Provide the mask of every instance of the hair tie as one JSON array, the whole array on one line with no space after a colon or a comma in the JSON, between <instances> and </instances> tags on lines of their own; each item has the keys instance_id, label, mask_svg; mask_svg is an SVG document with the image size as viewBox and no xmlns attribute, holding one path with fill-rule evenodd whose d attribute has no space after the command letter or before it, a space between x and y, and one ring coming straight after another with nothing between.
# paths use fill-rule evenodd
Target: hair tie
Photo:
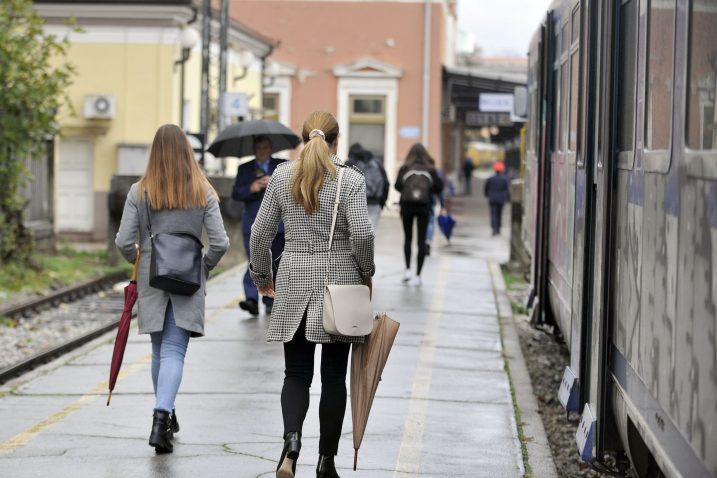
<instances>
[{"instance_id":1,"label":"hair tie","mask_svg":"<svg viewBox=\"0 0 717 478\"><path fill-rule=\"evenodd\" d=\"M309 138L310 140L317 136L320 136L324 141L325 139L325 135L323 131L319 129L313 129L309 134Z\"/></svg>"}]
</instances>

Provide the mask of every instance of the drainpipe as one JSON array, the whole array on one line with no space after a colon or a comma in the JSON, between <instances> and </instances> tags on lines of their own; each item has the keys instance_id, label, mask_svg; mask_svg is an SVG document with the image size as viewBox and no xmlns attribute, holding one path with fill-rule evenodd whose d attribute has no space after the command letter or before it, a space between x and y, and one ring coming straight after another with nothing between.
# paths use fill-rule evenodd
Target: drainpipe
<instances>
[{"instance_id":1,"label":"drainpipe","mask_svg":"<svg viewBox=\"0 0 717 478\"><path fill-rule=\"evenodd\" d=\"M430 68L431 46L431 6L432 0L425 0L424 7L424 37L423 60L423 81L422 104L422 143L427 149L429 145L429 111L430 89Z\"/></svg>"},{"instance_id":2,"label":"drainpipe","mask_svg":"<svg viewBox=\"0 0 717 478\"><path fill-rule=\"evenodd\" d=\"M225 102L225 96L227 89L227 67L228 33L229 27L228 22L229 0L222 0L220 12L220 54L219 77L219 100L217 120L217 135L224 129L226 121Z\"/></svg>"},{"instance_id":3,"label":"drainpipe","mask_svg":"<svg viewBox=\"0 0 717 478\"><path fill-rule=\"evenodd\" d=\"M206 142L208 139L207 135L209 127L209 73L210 51L211 34L210 30L211 26L211 0L203 0L202 9L202 51L201 90L200 109L201 113L200 118L200 129L204 136Z\"/></svg>"}]
</instances>

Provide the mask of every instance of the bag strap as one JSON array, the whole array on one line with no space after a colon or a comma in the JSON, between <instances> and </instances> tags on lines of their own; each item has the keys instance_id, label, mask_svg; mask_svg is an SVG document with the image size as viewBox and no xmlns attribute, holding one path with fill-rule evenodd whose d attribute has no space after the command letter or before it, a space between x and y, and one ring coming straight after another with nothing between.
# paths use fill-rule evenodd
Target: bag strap
<instances>
[{"instance_id":1,"label":"bag strap","mask_svg":"<svg viewBox=\"0 0 717 478\"><path fill-rule=\"evenodd\" d=\"M145 203L147 215L148 224L147 228L151 239L153 239L152 229L151 222L151 215L149 205L149 201L148 194L146 189L144 189L144 193Z\"/></svg>"},{"instance_id":2,"label":"bag strap","mask_svg":"<svg viewBox=\"0 0 717 478\"><path fill-rule=\"evenodd\" d=\"M340 202L340 192L342 181L343 172L343 167L339 166L338 179L337 190L335 199L334 204L333 212L332 221L330 232L329 243L329 251L331 251L332 244L335 227L336 222L337 218L338 209Z\"/></svg>"},{"instance_id":3,"label":"bag strap","mask_svg":"<svg viewBox=\"0 0 717 478\"><path fill-rule=\"evenodd\" d=\"M332 249L333 239L340 200L340 193L344 169L343 166L339 166L337 188L336 195L334 203L332 221L330 232L329 243L329 259L327 268L324 279L324 284L328 286L328 281L331 262L332 254Z\"/></svg>"}]
</instances>

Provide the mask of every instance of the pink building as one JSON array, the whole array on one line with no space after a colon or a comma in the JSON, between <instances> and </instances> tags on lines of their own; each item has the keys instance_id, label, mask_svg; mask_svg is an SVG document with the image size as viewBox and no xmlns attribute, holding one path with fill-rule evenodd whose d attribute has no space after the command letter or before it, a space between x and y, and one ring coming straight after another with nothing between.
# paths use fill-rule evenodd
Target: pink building
<instances>
[{"instance_id":1,"label":"pink building","mask_svg":"<svg viewBox=\"0 0 717 478\"><path fill-rule=\"evenodd\" d=\"M333 112L338 119L341 132L338 156L346 158L349 145L357 141L383 160L387 171L392 179L411 145L416 142L423 142L437 161L442 164L441 105L442 67L453 65L456 24L456 0L231 0L230 15L263 34L280 41L266 67L268 80L264 90L264 116L275 118L299 132L306 115L317 109Z\"/></svg>"}]
</instances>

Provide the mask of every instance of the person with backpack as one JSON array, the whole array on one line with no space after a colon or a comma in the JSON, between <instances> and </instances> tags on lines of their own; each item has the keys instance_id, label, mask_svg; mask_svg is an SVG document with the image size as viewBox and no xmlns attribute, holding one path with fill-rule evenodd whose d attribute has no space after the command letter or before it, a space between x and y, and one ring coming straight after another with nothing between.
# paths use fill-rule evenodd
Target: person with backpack
<instances>
[{"instance_id":1,"label":"person with backpack","mask_svg":"<svg viewBox=\"0 0 717 478\"><path fill-rule=\"evenodd\" d=\"M349 150L349 158L346 162L346 166L353 166L359 169L363 173L366 184L366 191L368 212L369 218L374 230L377 231L381 211L386 204L390 184L384 168L381 162L369 151L363 148L359 142L352 144Z\"/></svg>"},{"instance_id":2,"label":"person with backpack","mask_svg":"<svg viewBox=\"0 0 717 478\"><path fill-rule=\"evenodd\" d=\"M406 270L402 279L405 284L412 280L411 265L411 248L414 218L417 225L417 263L416 274L413 280L414 285L420 286L422 282L420 276L426 253L426 236L433 194L440 194L443 189L443 182L433 165L433 160L424 146L418 142L411 147L408 153L404 164L399 170L395 185L395 189L401 193L400 200L401 215L404 232L404 254L406 266Z\"/></svg>"}]
</instances>

